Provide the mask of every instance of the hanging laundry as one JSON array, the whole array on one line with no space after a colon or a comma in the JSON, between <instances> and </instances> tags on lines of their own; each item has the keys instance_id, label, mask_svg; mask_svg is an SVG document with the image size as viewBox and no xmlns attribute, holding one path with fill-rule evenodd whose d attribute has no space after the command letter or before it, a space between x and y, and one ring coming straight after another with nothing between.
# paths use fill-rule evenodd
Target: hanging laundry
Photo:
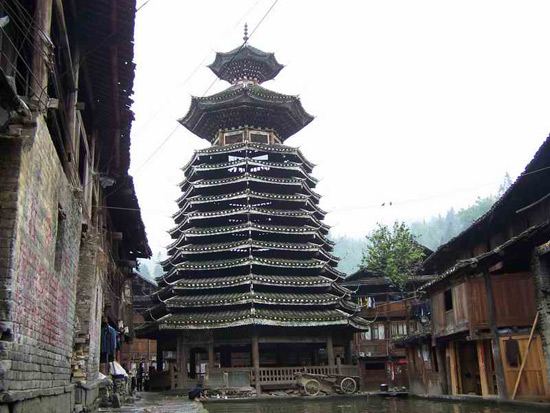
<instances>
[{"instance_id":1,"label":"hanging laundry","mask_svg":"<svg viewBox=\"0 0 550 413\"><path fill-rule=\"evenodd\" d=\"M103 327L101 335L101 354L115 355L116 351L118 339L118 333L112 326L107 325Z\"/></svg>"}]
</instances>

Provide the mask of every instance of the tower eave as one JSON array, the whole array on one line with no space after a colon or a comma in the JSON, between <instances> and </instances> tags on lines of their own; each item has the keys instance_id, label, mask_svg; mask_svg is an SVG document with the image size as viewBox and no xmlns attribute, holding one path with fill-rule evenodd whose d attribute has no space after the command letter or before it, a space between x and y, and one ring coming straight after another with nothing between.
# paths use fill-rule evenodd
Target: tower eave
<instances>
[{"instance_id":1,"label":"tower eave","mask_svg":"<svg viewBox=\"0 0 550 413\"><path fill-rule=\"evenodd\" d=\"M246 125L253 127L274 129L283 141L298 132L312 121L314 117L305 111L299 98L295 96L283 95L272 92L259 86L234 88L229 92L225 91L206 98L192 97L190 108L188 113L178 121L190 131L201 138L213 142L218 131Z\"/></svg>"},{"instance_id":2,"label":"tower eave","mask_svg":"<svg viewBox=\"0 0 550 413\"><path fill-rule=\"evenodd\" d=\"M227 81L231 83L237 78L241 78L246 77L255 79L260 83L270 80L276 77L280 71L285 67L277 61L273 53L267 53L247 44L243 45L228 52L217 52L214 62L207 66L219 78Z\"/></svg>"}]
</instances>

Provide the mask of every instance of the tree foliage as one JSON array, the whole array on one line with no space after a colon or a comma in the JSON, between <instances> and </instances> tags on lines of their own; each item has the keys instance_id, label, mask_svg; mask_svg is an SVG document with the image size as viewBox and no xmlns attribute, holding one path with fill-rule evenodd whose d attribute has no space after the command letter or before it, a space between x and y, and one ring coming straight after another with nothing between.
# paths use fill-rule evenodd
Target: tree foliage
<instances>
[{"instance_id":1,"label":"tree foliage","mask_svg":"<svg viewBox=\"0 0 550 413\"><path fill-rule=\"evenodd\" d=\"M376 229L367 237L368 244L363 255L362 267L370 271L382 273L389 277L395 286L403 291L409 278L417 272L425 256L423 249L417 242L415 237L404 222L398 222L396 221L391 229L387 225L378 224Z\"/></svg>"}]
</instances>

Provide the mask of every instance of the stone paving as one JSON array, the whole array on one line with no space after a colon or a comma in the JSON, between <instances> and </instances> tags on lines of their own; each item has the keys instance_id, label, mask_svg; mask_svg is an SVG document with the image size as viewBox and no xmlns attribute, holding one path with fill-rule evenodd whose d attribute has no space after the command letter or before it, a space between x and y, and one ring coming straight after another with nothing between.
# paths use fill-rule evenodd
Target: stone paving
<instances>
[{"instance_id":1,"label":"stone paving","mask_svg":"<svg viewBox=\"0 0 550 413\"><path fill-rule=\"evenodd\" d=\"M203 408L201 403L188 400L187 396L166 395L161 393L141 392L138 394L141 398L137 400L132 404L127 404L118 409L112 408L100 408L98 412L111 412L134 413L208 413L208 411Z\"/></svg>"}]
</instances>

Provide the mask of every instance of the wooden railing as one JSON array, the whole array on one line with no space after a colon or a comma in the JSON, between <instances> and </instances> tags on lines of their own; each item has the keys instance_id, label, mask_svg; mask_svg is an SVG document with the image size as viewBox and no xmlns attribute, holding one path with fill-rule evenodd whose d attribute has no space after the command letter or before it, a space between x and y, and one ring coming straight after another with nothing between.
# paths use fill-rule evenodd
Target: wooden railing
<instances>
[{"instance_id":1,"label":"wooden railing","mask_svg":"<svg viewBox=\"0 0 550 413\"><path fill-rule=\"evenodd\" d=\"M333 366L311 366L289 367L261 367L260 370L259 380L261 385L268 385L291 384L295 383L296 379L295 373L304 372L313 374L326 375L338 375L359 376L359 371L358 366L349 365ZM248 368L224 368L216 369L211 372L212 380L212 384L221 385L220 378L224 374L229 375L233 372L247 372L250 376L250 383L255 385L256 379L254 369L250 367ZM230 388L232 384L227 384Z\"/></svg>"},{"instance_id":2,"label":"wooden railing","mask_svg":"<svg viewBox=\"0 0 550 413\"><path fill-rule=\"evenodd\" d=\"M376 303L376 307L371 309L365 308L361 310L361 316L371 317L375 315L379 317L383 316L386 317L404 317L408 314L408 310L405 302L395 302L390 301L384 302Z\"/></svg>"},{"instance_id":3,"label":"wooden railing","mask_svg":"<svg viewBox=\"0 0 550 413\"><path fill-rule=\"evenodd\" d=\"M387 355L389 348L389 344L388 340L361 340L358 347L359 351L365 353L367 356L369 352L371 356Z\"/></svg>"}]
</instances>

